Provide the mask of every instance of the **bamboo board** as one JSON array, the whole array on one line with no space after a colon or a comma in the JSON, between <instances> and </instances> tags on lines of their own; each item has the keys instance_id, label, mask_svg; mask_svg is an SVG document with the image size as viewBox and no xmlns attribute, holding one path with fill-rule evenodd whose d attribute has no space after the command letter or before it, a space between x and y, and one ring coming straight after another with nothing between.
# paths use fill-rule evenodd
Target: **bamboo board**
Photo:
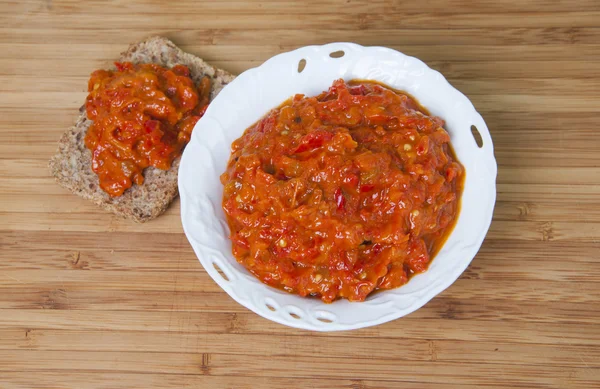
<instances>
[{"instance_id":1,"label":"bamboo board","mask_svg":"<svg viewBox=\"0 0 600 389\"><path fill-rule=\"evenodd\" d=\"M522 1L510 0L405 2L395 1L272 1L129 1L13 0L0 3L0 388L339 388L365 389L384 388L600 388L600 138L597 134L600 105L600 3L596 0L561 2L548 0ZM357 331L326 334L295 330L264 320L235 303L204 273L181 229L178 201L158 220L140 226L119 219L56 186L46 167L62 131L71 125L83 100L89 72L117 58L127 45L154 34L164 34L184 49L236 74L259 64L275 54L309 44L343 41L388 46L418 57L442 73L472 100L487 122L494 140L499 167L497 207L488 237L471 266L456 283L417 312L392 323Z\"/></svg>"}]
</instances>

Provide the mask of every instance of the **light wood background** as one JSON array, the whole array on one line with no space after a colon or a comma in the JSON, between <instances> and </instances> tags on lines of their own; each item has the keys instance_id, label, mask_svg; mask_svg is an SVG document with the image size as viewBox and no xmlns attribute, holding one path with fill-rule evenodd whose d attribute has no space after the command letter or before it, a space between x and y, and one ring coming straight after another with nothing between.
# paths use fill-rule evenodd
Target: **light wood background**
<instances>
[{"instance_id":1,"label":"light wood background","mask_svg":"<svg viewBox=\"0 0 600 389\"><path fill-rule=\"evenodd\" d=\"M599 0L365 1L150 1L143 3L128 1L4 0L0 6L0 389L60 388L369 388L599 388L600 382L600 6ZM311 44L341 41L388 46L418 57L440 71L473 101L491 129L499 164L498 203L489 235L471 266L454 285L417 312L395 322L359 331L325 334L290 329L261 318L232 301L205 273L182 232L177 201L159 220L141 225L120 220L56 186L46 167L61 132L72 124L84 99L89 73L114 59L130 44L153 34L164 34L183 48L237 74L280 52Z\"/></svg>"}]
</instances>

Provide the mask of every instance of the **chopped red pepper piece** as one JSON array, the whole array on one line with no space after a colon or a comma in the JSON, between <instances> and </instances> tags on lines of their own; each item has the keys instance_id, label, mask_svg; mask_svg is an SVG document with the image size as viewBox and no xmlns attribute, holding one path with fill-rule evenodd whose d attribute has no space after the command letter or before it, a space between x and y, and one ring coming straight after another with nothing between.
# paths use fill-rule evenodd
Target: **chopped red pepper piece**
<instances>
[{"instance_id":1,"label":"chopped red pepper piece","mask_svg":"<svg viewBox=\"0 0 600 389\"><path fill-rule=\"evenodd\" d=\"M375 185L373 184L364 184L360 186L360 191L363 193L368 192L374 189L375 187Z\"/></svg>"},{"instance_id":2,"label":"chopped red pepper piece","mask_svg":"<svg viewBox=\"0 0 600 389\"><path fill-rule=\"evenodd\" d=\"M144 123L144 127L146 131L148 134L154 131L155 131L159 124L160 123L156 120L148 120Z\"/></svg>"},{"instance_id":3,"label":"chopped red pepper piece","mask_svg":"<svg viewBox=\"0 0 600 389\"><path fill-rule=\"evenodd\" d=\"M367 88L362 84L348 88L350 94L355 95L366 95L368 92Z\"/></svg>"},{"instance_id":4,"label":"chopped red pepper piece","mask_svg":"<svg viewBox=\"0 0 600 389\"><path fill-rule=\"evenodd\" d=\"M295 149L294 153L300 153L308 151L313 150L322 146L325 142L331 140L334 136L329 132L321 130L315 130L305 135L300 141L299 146Z\"/></svg>"}]
</instances>

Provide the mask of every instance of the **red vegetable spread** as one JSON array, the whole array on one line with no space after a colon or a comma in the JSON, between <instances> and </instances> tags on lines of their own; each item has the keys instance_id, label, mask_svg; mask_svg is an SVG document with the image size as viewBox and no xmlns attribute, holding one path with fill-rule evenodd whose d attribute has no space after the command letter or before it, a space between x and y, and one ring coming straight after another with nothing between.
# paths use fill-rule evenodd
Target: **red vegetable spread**
<instances>
[{"instance_id":1,"label":"red vegetable spread","mask_svg":"<svg viewBox=\"0 0 600 389\"><path fill-rule=\"evenodd\" d=\"M459 210L464 169L454 156L442 119L431 116L411 97L373 82L354 81L347 84L338 79L329 90L315 97L296 95L245 131L242 137L233 142L231 159L221 180L224 185L223 206L231 231L233 253L237 260L266 284L305 296L319 296L325 303L345 297L352 301L362 301L374 290L395 288L406 283L412 274L423 272L449 233Z\"/></svg>"},{"instance_id":2,"label":"red vegetable spread","mask_svg":"<svg viewBox=\"0 0 600 389\"><path fill-rule=\"evenodd\" d=\"M202 79L198 88L193 84L188 67L177 65L170 70L154 64L135 65L126 61L125 63L116 63L117 71L98 70L92 73L88 86L89 94L86 101L87 116L93 123L86 134L85 146L92 151L92 169L99 177L100 187L111 196L119 196L134 183L140 185L144 182L143 171L149 165L164 170L170 169L173 160L180 155L183 148L190 138L192 129L207 107L210 93L210 80L206 77Z\"/></svg>"}]
</instances>

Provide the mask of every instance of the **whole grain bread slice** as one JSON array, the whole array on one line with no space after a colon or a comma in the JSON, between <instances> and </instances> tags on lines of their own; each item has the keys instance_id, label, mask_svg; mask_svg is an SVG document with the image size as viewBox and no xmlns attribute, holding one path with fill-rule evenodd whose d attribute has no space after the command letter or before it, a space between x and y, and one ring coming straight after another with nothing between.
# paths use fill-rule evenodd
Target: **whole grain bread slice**
<instances>
[{"instance_id":1,"label":"whole grain bread slice","mask_svg":"<svg viewBox=\"0 0 600 389\"><path fill-rule=\"evenodd\" d=\"M166 171L151 167L144 170L144 184L134 185L118 197L112 198L100 188L98 176L92 171L91 164L92 156L90 150L85 147L84 142L85 135L92 122L86 118L85 107L82 107L75 125L65 132L60 139L57 153L52 157L49 164L51 172L59 184L76 194L91 201L107 210L137 222L144 222L155 218L164 212L178 193L177 176L180 159L176 159L170 169ZM212 78L211 101L220 92L222 88L234 79L233 75L223 70L215 68L194 55L184 52L166 38L157 36L131 46L119 57L121 62L129 61L135 63L155 63L169 68L177 64L186 65L190 70L192 79L197 83L206 75Z\"/></svg>"}]
</instances>

